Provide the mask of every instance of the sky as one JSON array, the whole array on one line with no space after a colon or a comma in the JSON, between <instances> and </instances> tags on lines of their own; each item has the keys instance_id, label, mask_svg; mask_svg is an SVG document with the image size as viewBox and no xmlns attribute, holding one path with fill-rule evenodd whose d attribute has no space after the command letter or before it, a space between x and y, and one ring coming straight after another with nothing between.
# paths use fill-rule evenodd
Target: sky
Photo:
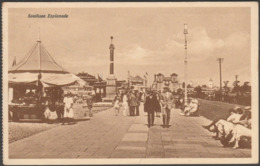
<instances>
[{"instance_id":1,"label":"sky","mask_svg":"<svg viewBox=\"0 0 260 166\"><path fill-rule=\"evenodd\" d=\"M96 76L98 74L105 79L109 74L109 54L110 36L114 37L113 42L115 46L115 75L118 80L126 79L128 70L132 76L138 75L143 76L147 71L149 86L153 81L155 73L162 73L166 76L176 72L181 83L184 78L184 38L183 29L184 23L188 23L188 33L187 37L188 45L188 82L192 81L194 86L198 85L207 84L211 77L217 87L219 84L219 65L217 58L224 58L222 65L222 81L229 80L231 86L236 74L241 82L247 81L251 82L250 51L251 46L250 39L250 8L210 7L196 7L191 8L185 7L136 8L132 7L130 8L73 8L59 9L55 8L43 9L17 9L19 8L9 9L8 28L8 37L9 67L11 67L15 55L17 62L25 57L38 38L38 30L40 26L40 38L43 44L51 55L62 67L71 72L76 74L83 71ZM69 18L28 18L28 14L67 14Z\"/></svg>"}]
</instances>

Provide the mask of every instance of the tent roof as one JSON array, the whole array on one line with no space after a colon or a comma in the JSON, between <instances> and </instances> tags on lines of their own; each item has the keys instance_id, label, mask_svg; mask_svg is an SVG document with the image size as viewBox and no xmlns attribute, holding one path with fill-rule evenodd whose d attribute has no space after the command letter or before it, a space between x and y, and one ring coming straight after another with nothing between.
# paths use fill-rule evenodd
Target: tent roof
<instances>
[{"instance_id":1,"label":"tent roof","mask_svg":"<svg viewBox=\"0 0 260 166\"><path fill-rule=\"evenodd\" d=\"M171 76L179 76L175 73L172 73Z\"/></svg>"},{"instance_id":2,"label":"tent roof","mask_svg":"<svg viewBox=\"0 0 260 166\"><path fill-rule=\"evenodd\" d=\"M61 73L41 73L42 77L40 80L44 87L62 86L66 86L70 85L77 84L80 86L85 86L86 84L87 83L75 75L74 74L66 73L67 74ZM32 84L37 85L38 77L38 73L25 72L23 73L9 73L8 75L8 79L9 83L14 85L17 84Z\"/></svg>"},{"instance_id":3,"label":"tent roof","mask_svg":"<svg viewBox=\"0 0 260 166\"><path fill-rule=\"evenodd\" d=\"M65 70L58 64L55 61L49 53L41 42L42 41L37 41L29 52L27 56L17 64L12 67L9 69L9 73L26 72L41 72L60 73L70 73Z\"/></svg>"},{"instance_id":4,"label":"tent roof","mask_svg":"<svg viewBox=\"0 0 260 166\"><path fill-rule=\"evenodd\" d=\"M138 81L142 82L144 79L138 75L131 80L133 81Z\"/></svg>"}]
</instances>

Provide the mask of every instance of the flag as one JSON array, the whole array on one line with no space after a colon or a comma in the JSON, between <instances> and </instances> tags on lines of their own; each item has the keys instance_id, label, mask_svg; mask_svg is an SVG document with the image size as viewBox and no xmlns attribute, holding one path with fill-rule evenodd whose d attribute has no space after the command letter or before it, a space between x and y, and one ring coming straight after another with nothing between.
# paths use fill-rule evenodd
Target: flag
<instances>
[{"instance_id":1,"label":"flag","mask_svg":"<svg viewBox=\"0 0 260 166\"><path fill-rule=\"evenodd\" d=\"M148 75L148 73L146 72L147 77Z\"/></svg>"},{"instance_id":2,"label":"flag","mask_svg":"<svg viewBox=\"0 0 260 166\"><path fill-rule=\"evenodd\" d=\"M104 81L103 80L99 75L98 73L98 81L100 82Z\"/></svg>"},{"instance_id":3,"label":"flag","mask_svg":"<svg viewBox=\"0 0 260 166\"><path fill-rule=\"evenodd\" d=\"M12 66L15 66L16 64L16 58L15 56L13 62Z\"/></svg>"}]
</instances>

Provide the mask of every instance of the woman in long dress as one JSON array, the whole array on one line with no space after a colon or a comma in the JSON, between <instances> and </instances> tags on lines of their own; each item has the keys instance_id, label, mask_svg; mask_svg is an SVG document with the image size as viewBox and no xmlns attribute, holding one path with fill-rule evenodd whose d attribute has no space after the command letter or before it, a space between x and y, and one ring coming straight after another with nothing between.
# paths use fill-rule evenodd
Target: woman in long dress
<instances>
[{"instance_id":1,"label":"woman in long dress","mask_svg":"<svg viewBox=\"0 0 260 166\"><path fill-rule=\"evenodd\" d=\"M232 143L230 142L235 142L234 147L233 145L234 150L235 148L239 148L239 142L242 137L243 136L251 138L252 133L250 132L252 132L251 127L251 113L250 111L246 111L246 117L245 119L238 122L236 124L234 128L232 134L233 132L233 136L229 142Z\"/></svg>"},{"instance_id":2,"label":"woman in long dress","mask_svg":"<svg viewBox=\"0 0 260 166\"><path fill-rule=\"evenodd\" d=\"M127 93L124 93L123 97L123 101L122 105L123 109L123 115L126 116L128 115L128 108L129 110L128 105L128 100Z\"/></svg>"},{"instance_id":3,"label":"woman in long dress","mask_svg":"<svg viewBox=\"0 0 260 166\"><path fill-rule=\"evenodd\" d=\"M120 99L119 95L117 95L114 100L114 105L115 115L116 117L119 113L120 106L119 105Z\"/></svg>"},{"instance_id":4,"label":"woman in long dress","mask_svg":"<svg viewBox=\"0 0 260 166\"><path fill-rule=\"evenodd\" d=\"M68 123L73 121L74 116L73 111L73 107L72 109L73 105L73 99L71 94L69 92L66 97L65 95L65 97L63 101L65 105L64 108L64 117L66 122Z\"/></svg>"}]
</instances>

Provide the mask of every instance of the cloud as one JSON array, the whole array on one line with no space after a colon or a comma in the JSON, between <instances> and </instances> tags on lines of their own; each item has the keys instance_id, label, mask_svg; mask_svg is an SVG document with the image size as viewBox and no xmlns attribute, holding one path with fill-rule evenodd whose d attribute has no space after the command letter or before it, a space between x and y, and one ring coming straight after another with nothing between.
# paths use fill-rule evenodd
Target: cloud
<instances>
[{"instance_id":1,"label":"cloud","mask_svg":"<svg viewBox=\"0 0 260 166\"><path fill-rule=\"evenodd\" d=\"M142 46L136 45L130 45L126 47L125 47L122 52L118 52L117 55L121 58L116 59L117 62L121 64L128 64L132 62L133 63L136 65L146 65L150 63L147 61L147 57L152 56L152 51L144 48Z\"/></svg>"}]
</instances>

